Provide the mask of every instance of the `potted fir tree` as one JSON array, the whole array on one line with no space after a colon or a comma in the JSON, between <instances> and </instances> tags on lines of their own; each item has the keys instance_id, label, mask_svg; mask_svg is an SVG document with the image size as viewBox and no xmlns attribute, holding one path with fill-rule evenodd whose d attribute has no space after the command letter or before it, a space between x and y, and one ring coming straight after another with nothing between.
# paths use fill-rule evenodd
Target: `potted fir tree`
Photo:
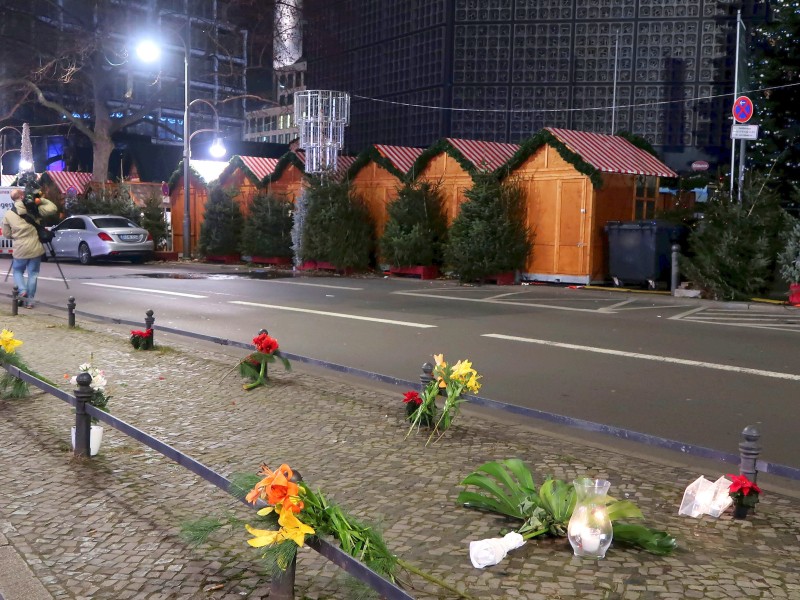
<instances>
[{"instance_id":1,"label":"potted fir tree","mask_svg":"<svg viewBox=\"0 0 800 600\"><path fill-rule=\"evenodd\" d=\"M800 305L800 220L796 220L793 225L788 231L786 237L784 250L779 254L778 261L781 277L790 285L789 294L789 303L793 305Z\"/></svg>"},{"instance_id":2,"label":"potted fir tree","mask_svg":"<svg viewBox=\"0 0 800 600\"><path fill-rule=\"evenodd\" d=\"M390 273L419 275L423 279L435 279L438 275L438 267L442 262L444 245L447 232L447 223L443 208L443 197L440 185L425 181L407 182L399 189L397 198L388 205L388 220L380 244L381 257L390 263Z\"/></svg>"},{"instance_id":3,"label":"potted fir tree","mask_svg":"<svg viewBox=\"0 0 800 600\"><path fill-rule=\"evenodd\" d=\"M233 199L234 193L219 186L212 186L209 191L208 199L205 208L204 220L201 227L198 243L198 251L209 261L231 263L238 262L240 258L239 248L242 236L243 224L243 219L239 206Z\"/></svg>"},{"instance_id":4,"label":"potted fir tree","mask_svg":"<svg viewBox=\"0 0 800 600\"><path fill-rule=\"evenodd\" d=\"M462 204L459 213L449 230L445 256L447 264L455 270L462 282L484 282L491 279L499 284L513 284L516 270L524 268L531 249L530 237L526 222L525 199L524 191L518 181L511 179L501 183L493 173L481 172L474 176L474 184L465 194L467 201Z\"/></svg>"},{"instance_id":5,"label":"potted fir tree","mask_svg":"<svg viewBox=\"0 0 800 600\"><path fill-rule=\"evenodd\" d=\"M301 256L302 260L301 269L329 269L346 272L366 269L369 265L374 249L374 228L368 211L363 200L354 190L348 181L338 181L327 175L321 177L309 176L305 192L307 204L303 225Z\"/></svg>"},{"instance_id":6,"label":"potted fir tree","mask_svg":"<svg viewBox=\"0 0 800 600\"><path fill-rule=\"evenodd\" d=\"M292 250L291 234L293 221L292 216L292 205L289 200L270 194L260 194L254 197L250 204L248 216L245 218L241 246L242 254L255 263L266 264L291 264Z\"/></svg>"}]
</instances>

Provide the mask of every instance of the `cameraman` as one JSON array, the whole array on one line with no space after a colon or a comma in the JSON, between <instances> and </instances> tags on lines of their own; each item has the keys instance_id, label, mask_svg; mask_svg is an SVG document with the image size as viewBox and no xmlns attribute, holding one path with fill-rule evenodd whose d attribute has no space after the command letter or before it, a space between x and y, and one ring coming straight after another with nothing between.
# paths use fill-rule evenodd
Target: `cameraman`
<instances>
[{"instance_id":1,"label":"cameraman","mask_svg":"<svg viewBox=\"0 0 800 600\"><path fill-rule=\"evenodd\" d=\"M26 185L25 191L19 189L12 191L11 198L14 202L14 207L6 212L2 224L2 231L4 236L13 240L13 258L12 265L14 280L25 308L32 309L34 305L34 300L42 257L45 252L35 225L26 221L23 215L27 215L38 223L40 218L57 213L57 206L42 196L38 190ZM26 269L28 273L27 286L24 277Z\"/></svg>"}]
</instances>

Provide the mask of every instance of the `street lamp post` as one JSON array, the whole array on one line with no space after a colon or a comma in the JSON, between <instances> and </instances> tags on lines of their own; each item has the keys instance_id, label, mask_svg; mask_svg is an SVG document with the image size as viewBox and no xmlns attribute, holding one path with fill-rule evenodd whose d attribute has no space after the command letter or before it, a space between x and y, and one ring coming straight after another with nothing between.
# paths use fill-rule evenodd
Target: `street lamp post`
<instances>
[{"instance_id":1,"label":"street lamp post","mask_svg":"<svg viewBox=\"0 0 800 600\"><path fill-rule=\"evenodd\" d=\"M185 34L182 38L184 45L184 114L183 159L184 175L183 179L184 191L183 243L183 259L191 259L191 239L190 198L190 125L189 121L190 107L190 60L191 20L187 9Z\"/></svg>"},{"instance_id":2,"label":"street lamp post","mask_svg":"<svg viewBox=\"0 0 800 600\"><path fill-rule=\"evenodd\" d=\"M189 43L191 32L191 19L187 13L184 35L174 32L182 41L184 52L184 90L183 139L183 189L184 205L183 228L183 255L185 259L191 258L190 175L190 160L191 156L190 141L194 134L190 134L190 106L197 102L202 102L208 105L214 113L215 119L215 129L217 136L211 149L212 155L221 156L226 152L219 139L219 119L217 110L210 101L203 99L196 99L190 102L190 63L191 49ZM139 44L137 51L141 59L149 63L155 61L160 53L159 47L151 41L145 41ZM203 129L194 133L199 133L213 130Z\"/></svg>"}]
</instances>

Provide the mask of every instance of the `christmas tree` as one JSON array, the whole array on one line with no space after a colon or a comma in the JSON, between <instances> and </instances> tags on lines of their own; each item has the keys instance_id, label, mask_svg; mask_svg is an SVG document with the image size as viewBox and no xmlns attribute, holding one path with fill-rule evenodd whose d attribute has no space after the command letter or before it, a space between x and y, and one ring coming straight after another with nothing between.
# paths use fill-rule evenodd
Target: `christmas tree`
<instances>
[{"instance_id":1,"label":"christmas tree","mask_svg":"<svg viewBox=\"0 0 800 600\"><path fill-rule=\"evenodd\" d=\"M205 256L213 256L239 254L243 225L243 218L239 206L233 199L233 193L218 186L212 186L209 190L208 200L205 207L204 220L201 227L198 243L198 251Z\"/></svg>"},{"instance_id":2,"label":"christmas tree","mask_svg":"<svg viewBox=\"0 0 800 600\"><path fill-rule=\"evenodd\" d=\"M446 263L456 271L461 281L476 281L481 282L490 276L524 268L531 249L530 237L526 222L525 199L524 193L518 181L510 179L502 183L492 173L484 172L474 176L474 185L465 194L467 201L462 204L458 215L451 226L445 253Z\"/></svg>"},{"instance_id":3,"label":"christmas tree","mask_svg":"<svg viewBox=\"0 0 800 600\"><path fill-rule=\"evenodd\" d=\"M388 220L380 244L382 258L397 267L416 266L427 266L443 263L443 246L446 240L447 224L443 209L443 198L440 186L426 181L419 181L405 184L398 192L397 198L388 205Z\"/></svg>"},{"instance_id":4,"label":"christmas tree","mask_svg":"<svg viewBox=\"0 0 800 600\"><path fill-rule=\"evenodd\" d=\"M292 205L290 201L270 194L257 194L251 202L248 215L245 220L241 247L243 254L250 256L269 257L292 257L291 233L292 229Z\"/></svg>"},{"instance_id":5,"label":"christmas tree","mask_svg":"<svg viewBox=\"0 0 800 600\"><path fill-rule=\"evenodd\" d=\"M306 191L307 209L303 226L302 259L328 262L340 269L352 268L363 269L369 266L374 246L374 229L367 209L363 201L353 190L348 181L337 181L329 176L309 176Z\"/></svg>"}]
</instances>

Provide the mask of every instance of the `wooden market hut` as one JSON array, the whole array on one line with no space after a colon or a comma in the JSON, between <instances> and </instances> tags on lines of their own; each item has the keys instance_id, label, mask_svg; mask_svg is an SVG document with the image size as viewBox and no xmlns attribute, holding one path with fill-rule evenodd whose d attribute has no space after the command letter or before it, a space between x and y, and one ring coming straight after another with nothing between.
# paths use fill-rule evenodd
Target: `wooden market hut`
<instances>
[{"instance_id":1,"label":"wooden market hut","mask_svg":"<svg viewBox=\"0 0 800 600\"><path fill-rule=\"evenodd\" d=\"M218 177L215 183L225 188L235 191L234 200L238 203L243 215L248 215L250 202L263 188L263 180L272 174L279 161L279 158L268 158L249 156L233 156L226 167Z\"/></svg>"},{"instance_id":2,"label":"wooden market hut","mask_svg":"<svg viewBox=\"0 0 800 600\"><path fill-rule=\"evenodd\" d=\"M69 195L76 195L83 194L92 181L92 173L84 172L52 171L45 171L39 178L38 182L44 196L57 204L63 209L65 198Z\"/></svg>"},{"instance_id":3,"label":"wooden market hut","mask_svg":"<svg viewBox=\"0 0 800 600\"><path fill-rule=\"evenodd\" d=\"M263 178L261 184L267 192L278 196L282 196L294 201L301 191L303 183L304 167L304 153L301 151L296 151L290 150L279 159L271 173Z\"/></svg>"},{"instance_id":4,"label":"wooden market hut","mask_svg":"<svg viewBox=\"0 0 800 600\"><path fill-rule=\"evenodd\" d=\"M303 179L305 172L305 153L301 150L287 152L278 162L273 173L265 178L262 183L266 188L268 192L294 201L300 193L304 183ZM340 155L337 159L336 176L340 178L347 176L348 171L355 161L357 157Z\"/></svg>"},{"instance_id":5,"label":"wooden market hut","mask_svg":"<svg viewBox=\"0 0 800 600\"><path fill-rule=\"evenodd\" d=\"M347 175L357 193L364 199L374 223L378 239L383 233L387 219L387 205L397 197L398 189L402 186L415 162L424 149L419 148L384 145L376 144L366 149L356 157Z\"/></svg>"},{"instance_id":6,"label":"wooden market hut","mask_svg":"<svg viewBox=\"0 0 800 600\"><path fill-rule=\"evenodd\" d=\"M208 194L208 187L211 182L207 182L193 166L196 161L191 161L190 168L189 196L190 236L190 251L194 255L198 240ZM181 160L168 182L170 201L170 224L172 232L172 247L174 251L182 251L184 234L184 208L185 202L183 178L183 162Z\"/></svg>"},{"instance_id":7,"label":"wooden market hut","mask_svg":"<svg viewBox=\"0 0 800 600\"><path fill-rule=\"evenodd\" d=\"M506 143L446 138L436 142L419 155L408 174L413 179L421 178L434 183L441 182L445 205L444 209L449 223L456 217L460 205L465 199L464 192L473 186L473 174L485 170L492 172L501 168L519 149L519 145Z\"/></svg>"},{"instance_id":8,"label":"wooden market hut","mask_svg":"<svg viewBox=\"0 0 800 600\"><path fill-rule=\"evenodd\" d=\"M604 228L607 222L652 219L660 208L659 178L674 178L678 175L659 160L623 137L553 128L546 128L524 142L503 168L500 174L519 178L527 195L527 223L533 235L533 249L522 279L580 283L602 282L608 278L607 240Z\"/></svg>"}]
</instances>

